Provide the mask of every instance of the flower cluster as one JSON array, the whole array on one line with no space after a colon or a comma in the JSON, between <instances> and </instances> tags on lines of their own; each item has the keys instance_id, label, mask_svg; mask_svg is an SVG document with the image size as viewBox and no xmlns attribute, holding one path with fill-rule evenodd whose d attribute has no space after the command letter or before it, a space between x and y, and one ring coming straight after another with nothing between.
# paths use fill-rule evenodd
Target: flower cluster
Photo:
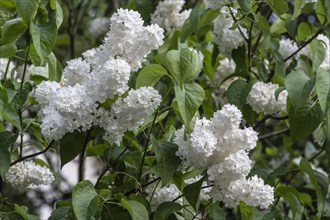
<instances>
[{"instance_id":1,"label":"flower cluster","mask_svg":"<svg viewBox=\"0 0 330 220\"><path fill-rule=\"evenodd\" d=\"M298 47L297 44L293 41L287 38L288 39L281 39L280 44L278 51L282 57L284 59L288 57L296 51L297 51Z\"/></svg>"},{"instance_id":2,"label":"flower cluster","mask_svg":"<svg viewBox=\"0 0 330 220\"><path fill-rule=\"evenodd\" d=\"M267 114L272 114L280 112L286 112L286 102L288 94L286 90L281 91L277 99L276 99L275 95L275 91L280 87L276 84L260 82L256 82L253 86L247 97L247 103L257 112L263 112Z\"/></svg>"},{"instance_id":3,"label":"flower cluster","mask_svg":"<svg viewBox=\"0 0 330 220\"><path fill-rule=\"evenodd\" d=\"M55 181L55 179L52 173L48 168L40 166L32 161L23 161L18 163L17 163L9 168L5 176L5 180L9 183L16 189L21 190L19 191L24 191L34 186L45 185L49 184Z\"/></svg>"},{"instance_id":4,"label":"flower cluster","mask_svg":"<svg viewBox=\"0 0 330 220\"><path fill-rule=\"evenodd\" d=\"M144 58L151 50L156 49L163 43L163 31L158 25L144 26L140 14L134 11L120 9L110 18L110 30L107 34L105 41L100 47L86 51L83 55L84 59L80 58L74 59L69 61L63 72L63 79L62 83L44 81L36 88L34 96L42 107L38 114L42 121L41 128L42 133L46 138L57 140L61 138L67 133L76 130L87 130L93 125L99 125L106 130L106 138L111 143L119 143L125 131L135 129L142 123L144 118L150 115L157 108L160 103L161 98L157 91L152 88L142 88L130 91L128 97L122 100L121 96L129 90L128 83L131 71L135 71L142 66L142 62ZM109 111L99 107L99 104L113 98L118 98ZM109 121L100 123L100 121L109 119Z\"/></svg>"},{"instance_id":5,"label":"flower cluster","mask_svg":"<svg viewBox=\"0 0 330 220\"><path fill-rule=\"evenodd\" d=\"M179 197L180 193L179 189L174 185L176 184L169 184L161 188L159 183L157 186L153 185L148 186L146 189L146 193L148 194L149 198L152 197L150 204L153 211L155 211L158 206L162 203L168 201L172 201L178 197ZM178 198L180 199L176 200L177 203L182 204L183 202L182 198Z\"/></svg>"},{"instance_id":6,"label":"flower cluster","mask_svg":"<svg viewBox=\"0 0 330 220\"><path fill-rule=\"evenodd\" d=\"M176 130L174 142L179 146L177 153L189 166L207 170L208 178L214 185L209 194L214 201L223 201L227 207L235 207L242 201L249 205L255 206L259 205L263 208L268 207L273 201L273 188L267 185L263 184L256 185L254 189L246 190L244 196L236 191L232 186L239 186L247 188L251 180L245 178L249 173L253 162L249 159L248 152L255 147L258 139L257 133L251 128L240 129L239 125L242 119L242 115L235 105L228 104L223 106L222 110L215 112L212 119L208 120L204 118L197 120L194 129L186 141L184 137L184 128ZM264 194L255 192L265 192Z\"/></svg>"},{"instance_id":7,"label":"flower cluster","mask_svg":"<svg viewBox=\"0 0 330 220\"><path fill-rule=\"evenodd\" d=\"M161 101L161 97L156 90L151 87L143 87L137 90L130 90L128 96L123 99L119 99L113 104L110 112L100 107L99 114L100 116L99 121L99 125L105 129L106 133L104 138L110 143L115 143L119 144L123 135L125 131L130 130L135 130L143 123L143 119L151 115L154 111L159 105Z\"/></svg>"},{"instance_id":8,"label":"flower cluster","mask_svg":"<svg viewBox=\"0 0 330 220\"><path fill-rule=\"evenodd\" d=\"M213 29L214 37L214 41L218 46L221 53L226 54L230 54L233 49L236 49L244 43L244 39L242 35L242 34L247 35L247 33L246 29L242 28L241 29L242 33L241 34L238 28L233 28L234 22L229 13L227 10L221 10L221 14L214 20L214 31Z\"/></svg>"},{"instance_id":9,"label":"flower cluster","mask_svg":"<svg viewBox=\"0 0 330 220\"><path fill-rule=\"evenodd\" d=\"M160 1L154 12L151 16L151 23L157 24L164 29L169 32L176 28L181 28L184 23L185 20L189 17L191 10L191 9L182 11L183 6L186 2L183 0L165 0L161 2Z\"/></svg>"}]
</instances>

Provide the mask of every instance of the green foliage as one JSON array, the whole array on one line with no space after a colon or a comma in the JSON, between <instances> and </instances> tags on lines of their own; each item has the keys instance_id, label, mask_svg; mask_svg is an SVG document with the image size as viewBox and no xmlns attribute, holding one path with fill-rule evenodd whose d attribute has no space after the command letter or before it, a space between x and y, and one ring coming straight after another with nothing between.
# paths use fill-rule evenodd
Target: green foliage
<instances>
[{"instance_id":1,"label":"green foliage","mask_svg":"<svg viewBox=\"0 0 330 220\"><path fill-rule=\"evenodd\" d=\"M330 149L330 74L324 63L329 50L317 35L330 36L330 1L242 0L233 1L223 8L233 10L225 15L234 22L230 30L241 30L245 41L227 54L220 52L225 45L218 45L214 42L217 37L214 21L223 11L206 8L204 1L186 1L184 8L192 10L182 27L165 33L164 44L146 56L141 69L130 74L129 89L136 89L147 86L154 87L162 95L162 101L156 113L145 119L135 131L127 131L119 144L110 144L103 138L105 129L94 124L87 131L82 127L58 140L48 140L42 135L43 123L37 111L42 107L33 96L36 86L43 81L55 81L62 86L66 83L61 74L68 60L82 56L83 51L100 46L106 33L99 34L91 25L94 19L111 16L119 7L138 10L147 25L152 15L159 1L134 0L109 2L105 0L75 1L53 0L1 0L0 5L0 55L1 59L0 78L0 219L12 219L37 220L41 204L57 207L51 213L50 220L127 219L139 220L154 219L197 219L203 214L203 219L220 220L229 218L246 220L291 219L326 219L330 217L329 181ZM275 200L273 205L266 209L246 205L242 201L236 209L225 208L223 202L200 201L203 182L208 180L208 171L187 166L176 154L179 146L174 143L175 131L184 126L184 139L188 140L197 120L204 117L209 119L227 102L240 108L243 118L239 128L252 127L259 135L258 145L249 153L255 162L249 176L257 175L275 189ZM4 178L11 164L31 159L50 168L55 176L57 186L52 188L57 197L51 203L41 191L36 190L34 201L25 193L12 190ZM274 94L277 100L284 89L288 92L286 112L270 114L256 113L246 101L251 88L257 82L271 82L280 85ZM61 169L78 157L80 176L76 184L61 188L65 182L52 157L59 157ZM177 198L162 202L155 208L152 203L157 195L152 189L158 190L171 184L180 190ZM280 48L280 40L290 38L301 49L283 57ZM95 109L110 109L119 96L101 103L95 103ZM219 64L225 59L232 60L236 66L235 71L226 75L226 67ZM84 168L93 171L96 176L96 184L84 179ZM189 185L184 181L204 174L202 179ZM87 167L87 159L93 159L92 165ZM96 110L95 120L101 120ZM95 75L98 68L92 67L92 71ZM70 170L73 176L77 170Z\"/></svg>"},{"instance_id":2,"label":"green foliage","mask_svg":"<svg viewBox=\"0 0 330 220\"><path fill-rule=\"evenodd\" d=\"M72 195L72 206L77 220L88 220L93 219L92 217L96 214L97 208L97 206L99 202L99 196L95 190L92 183L90 181L86 180L79 183L74 187Z\"/></svg>"}]
</instances>

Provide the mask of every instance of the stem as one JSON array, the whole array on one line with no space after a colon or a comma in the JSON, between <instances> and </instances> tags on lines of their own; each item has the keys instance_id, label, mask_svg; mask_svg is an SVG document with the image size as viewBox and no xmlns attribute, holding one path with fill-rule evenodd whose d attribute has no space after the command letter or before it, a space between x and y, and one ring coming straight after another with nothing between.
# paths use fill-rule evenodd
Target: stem
<instances>
[{"instance_id":1,"label":"stem","mask_svg":"<svg viewBox=\"0 0 330 220\"><path fill-rule=\"evenodd\" d=\"M10 166L11 166L24 160L35 157L42 154L46 153L51 147L54 142L54 140L52 140L45 149L36 153L22 157L15 161L10 164Z\"/></svg>"},{"instance_id":2,"label":"stem","mask_svg":"<svg viewBox=\"0 0 330 220\"><path fill-rule=\"evenodd\" d=\"M193 216L192 219L193 220L201 213L204 212L204 211L208 205L209 206L212 202L213 201L209 201L203 208L204 209L202 209Z\"/></svg>"},{"instance_id":3,"label":"stem","mask_svg":"<svg viewBox=\"0 0 330 220\"><path fill-rule=\"evenodd\" d=\"M125 148L117 157L114 161L114 162L110 164L108 163L98 178L96 182L95 186L97 186L101 179L109 169L115 165L120 157L127 151L129 147L131 142L125 147Z\"/></svg>"},{"instance_id":4,"label":"stem","mask_svg":"<svg viewBox=\"0 0 330 220\"><path fill-rule=\"evenodd\" d=\"M246 37L243 33L239 25L237 25L237 27L242 36L247 43L248 43L248 39ZM236 24L237 22L237 20L235 18L230 6L228 4L227 6L233 19Z\"/></svg>"},{"instance_id":5,"label":"stem","mask_svg":"<svg viewBox=\"0 0 330 220\"><path fill-rule=\"evenodd\" d=\"M23 88L24 81L26 73L27 65L28 61L28 57L30 49L30 47L31 43L29 43L27 52L25 60L23 72L22 79L20 87L20 90L24 89Z\"/></svg>"},{"instance_id":6,"label":"stem","mask_svg":"<svg viewBox=\"0 0 330 220\"><path fill-rule=\"evenodd\" d=\"M272 116L268 115L265 115L263 119L262 119L253 126L253 130L257 130L255 129L257 128L261 125L268 119Z\"/></svg>"},{"instance_id":7,"label":"stem","mask_svg":"<svg viewBox=\"0 0 330 220\"><path fill-rule=\"evenodd\" d=\"M308 40L300 47L293 53L286 58L285 57L284 62L288 61L290 59L296 55L297 54L305 47L314 39L321 33L324 31L321 29L317 32Z\"/></svg>"},{"instance_id":8,"label":"stem","mask_svg":"<svg viewBox=\"0 0 330 220\"><path fill-rule=\"evenodd\" d=\"M287 128L277 131L272 132L259 136L259 140L265 139L271 137L282 134L286 133L290 130Z\"/></svg>"},{"instance_id":9,"label":"stem","mask_svg":"<svg viewBox=\"0 0 330 220\"><path fill-rule=\"evenodd\" d=\"M147 210L148 210L152 201L152 199L157 188L161 180L162 179L159 179L156 184L156 185L153 190L151 195L147 206Z\"/></svg>"},{"instance_id":10,"label":"stem","mask_svg":"<svg viewBox=\"0 0 330 220\"><path fill-rule=\"evenodd\" d=\"M145 146L142 159L139 172L138 181L140 182L141 180L143 167L147 151L150 139L151 133L155 123L158 113L159 109L157 109L155 113L155 114L152 124L150 128L147 136L147 140Z\"/></svg>"},{"instance_id":11,"label":"stem","mask_svg":"<svg viewBox=\"0 0 330 220\"><path fill-rule=\"evenodd\" d=\"M8 62L6 66L5 75L4 73L3 81L6 81L8 70L9 72L10 61L11 63L11 58L8 58Z\"/></svg>"},{"instance_id":12,"label":"stem","mask_svg":"<svg viewBox=\"0 0 330 220\"><path fill-rule=\"evenodd\" d=\"M91 129L87 131L83 145L83 148L81 154L80 152L79 160L78 175L78 179L80 183L84 178L84 166L85 154L88 142L88 140L90 136L92 130Z\"/></svg>"}]
</instances>

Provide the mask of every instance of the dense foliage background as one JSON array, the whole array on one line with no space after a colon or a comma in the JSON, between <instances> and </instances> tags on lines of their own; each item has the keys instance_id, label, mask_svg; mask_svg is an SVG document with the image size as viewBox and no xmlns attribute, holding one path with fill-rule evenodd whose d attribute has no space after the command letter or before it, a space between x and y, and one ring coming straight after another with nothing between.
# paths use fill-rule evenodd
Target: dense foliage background
<instances>
[{"instance_id":1,"label":"dense foliage background","mask_svg":"<svg viewBox=\"0 0 330 220\"><path fill-rule=\"evenodd\" d=\"M113 1L101 0L0 0L0 79L0 219L39 219L43 209L52 210L50 219L187 219L330 219L329 167L330 163L330 75L329 71L330 1L326 0L309 1L299 0L246 0L228 1L224 7L233 23L232 30L236 29L243 40L241 44L229 51L222 50L228 45L218 43L214 21L224 12L206 7L203 1L190 0L185 3L183 9L192 9L188 19L184 21L182 26L166 29L164 43L160 48L151 52L143 62L143 67L131 72L128 86L135 89L145 86L153 86L162 97L161 105L135 130L126 132L119 145L103 140L104 130L101 126L93 126L87 130L75 131L56 141L45 138L41 133L40 106L33 95L36 87L44 80L61 82L63 69L69 60L78 57L85 51L99 46L110 29L110 17L119 7L139 11L146 25L150 25L151 17L159 2L146 0ZM237 106L244 115L240 127L251 127L258 132L257 146L248 154L254 162L249 176L257 175L274 188L274 203L266 209L249 206L242 202L235 208L227 208L223 202L199 199L201 188L207 189L214 185L210 181L202 187L203 180L207 181L207 171L191 167L187 167L176 154L179 146L174 143L175 133L184 124L186 139L194 129L194 123L199 118L205 117L209 119L227 103ZM32 159L38 164L50 169L55 177L55 183L26 190L15 189L4 179L9 168L23 161ZM272 113L256 112L252 105L247 104L247 97L253 85L258 81L275 83L279 86L274 95L278 96L284 88L288 93L286 112ZM174 183L180 193L177 197L153 208L152 198L156 190L149 187L155 184L159 187ZM60 168L74 161L78 164L76 170L70 170L70 176L76 175L77 181L73 185L63 175ZM283 39L290 39L298 46L285 57L281 53L280 44ZM236 63L234 70L229 75L220 62L228 58ZM107 109L115 102L114 98L98 104ZM191 184L184 181L202 174L202 180ZM86 169L93 173L91 181L85 178ZM299 53L308 47L310 52ZM325 36L325 42L320 39L320 35Z\"/></svg>"}]
</instances>

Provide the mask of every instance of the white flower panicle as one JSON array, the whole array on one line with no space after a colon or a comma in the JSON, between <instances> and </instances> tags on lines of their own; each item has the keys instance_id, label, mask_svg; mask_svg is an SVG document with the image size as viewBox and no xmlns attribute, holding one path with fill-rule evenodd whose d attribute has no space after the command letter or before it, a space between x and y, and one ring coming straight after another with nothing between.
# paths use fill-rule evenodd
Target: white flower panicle
<instances>
[{"instance_id":1,"label":"white flower panicle","mask_svg":"<svg viewBox=\"0 0 330 220\"><path fill-rule=\"evenodd\" d=\"M288 57L296 51L298 50L298 48L297 44L293 41L287 38L288 39L281 39L280 44L278 51L282 57L284 59Z\"/></svg>"},{"instance_id":2,"label":"white flower panicle","mask_svg":"<svg viewBox=\"0 0 330 220\"><path fill-rule=\"evenodd\" d=\"M273 193L261 194L263 193L255 194L265 189L273 189L272 187L262 184L257 185L245 193L245 197L239 197L230 186L236 181L240 180L250 183L246 178L251 170L253 163L248 156L248 152L255 147L258 139L257 133L251 128L247 128L241 129L239 126L242 119L242 114L236 106L228 104L223 106L222 110L215 112L212 119L208 120L204 118L197 120L194 129L186 141L184 138L184 128L180 129L176 131L174 141L178 146L178 151L175 153L190 166L207 170L208 180L212 182L214 186L209 194L212 199L216 201L223 201L227 207L234 207L241 201L245 202L251 205L266 208L273 202ZM269 200L265 202L261 200L264 197ZM226 197L232 195L228 198Z\"/></svg>"},{"instance_id":3,"label":"white flower panicle","mask_svg":"<svg viewBox=\"0 0 330 220\"><path fill-rule=\"evenodd\" d=\"M236 49L244 43L244 39L238 28L232 28L234 23L233 20L226 10L222 10L220 15L214 20L214 28L213 32L214 36L214 41L218 46L221 53L226 54L230 54L233 49ZM247 33L246 29L242 28L241 28L242 33L247 37Z\"/></svg>"},{"instance_id":4,"label":"white flower panicle","mask_svg":"<svg viewBox=\"0 0 330 220\"><path fill-rule=\"evenodd\" d=\"M97 50L98 57L100 62L104 63L104 60L108 60L110 58L120 58L126 61L130 66L133 71L138 70L142 65L143 58L152 50L156 49L163 44L164 32L162 28L157 25L152 25L145 27L143 25L143 21L139 13L131 10L118 9L118 12L113 15L110 20L111 22L110 29L105 40L104 44L100 46Z\"/></svg>"},{"instance_id":5,"label":"white flower panicle","mask_svg":"<svg viewBox=\"0 0 330 220\"><path fill-rule=\"evenodd\" d=\"M181 194L178 188L173 184L169 184L161 188L160 185L159 183L157 187L156 190L154 185L150 185L146 188L146 192L148 193L149 200L152 195L153 191L154 193L150 203L152 211L155 211L158 206L162 203L165 202L169 202L175 199ZM177 201L176 199L176 203L182 204L184 199L180 198Z\"/></svg>"},{"instance_id":6,"label":"white flower panicle","mask_svg":"<svg viewBox=\"0 0 330 220\"><path fill-rule=\"evenodd\" d=\"M129 88L127 84L129 80L131 69L127 62L121 59L111 59L106 62L102 65L101 65L96 69L92 72L90 81L85 81L90 84L86 85L89 97L90 96L96 101L101 103L105 101L106 99L110 98L110 99L117 95L121 95L125 93Z\"/></svg>"},{"instance_id":7,"label":"white flower panicle","mask_svg":"<svg viewBox=\"0 0 330 220\"><path fill-rule=\"evenodd\" d=\"M317 38L317 40L321 41L322 42L326 52L325 53L325 57L323 61L320 66L321 67L325 69L326 70L330 70L330 52L329 54L330 48L330 40L327 36L323 34L319 34Z\"/></svg>"},{"instance_id":8,"label":"white flower panicle","mask_svg":"<svg viewBox=\"0 0 330 220\"><path fill-rule=\"evenodd\" d=\"M182 11L183 6L186 2L183 0L166 0L159 2L159 3L154 12L151 16L151 23L156 24L163 28L167 31L169 32L177 28L181 28L184 23L185 20L189 17L191 10L186 10Z\"/></svg>"},{"instance_id":9,"label":"white flower panicle","mask_svg":"<svg viewBox=\"0 0 330 220\"><path fill-rule=\"evenodd\" d=\"M52 173L48 168L40 166L32 161L23 161L18 163L17 163L9 168L5 176L5 180L12 185L12 187L18 190L23 191L24 191L34 186L45 185L47 185L55 181L55 179Z\"/></svg>"},{"instance_id":10,"label":"white flower panicle","mask_svg":"<svg viewBox=\"0 0 330 220\"><path fill-rule=\"evenodd\" d=\"M286 90L281 91L279 95L277 100L276 101L275 92L279 86L276 84L260 82L256 82L253 86L247 97L247 103L257 112L263 112L267 114L272 114L280 112L286 112L286 102L288 94Z\"/></svg>"},{"instance_id":11,"label":"white flower panicle","mask_svg":"<svg viewBox=\"0 0 330 220\"><path fill-rule=\"evenodd\" d=\"M63 72L63 80L61 84L54 82L45 81L38 85L35 91L34 95L42 108L38 114L42 122L41 127L42 134L50 140L57 140L63 137L66 133L76 131L74 130L83 131L88 129L93 125L98 125L100 122L99 118L111 119L112 124L106 122L102 122L101 126L106 129L106 138L112 143L119 143L124 132L128 130L133 130L143 123L144 118L149 116L156 109L160 103L161 98L156 90L149 88L142 88L130 91L128 96L124 99L120 98L113 104L111 111L103 109L97 109L99 104L124 94L129 90L128 83L131 71L134 71L141 67L143 59L151 50L156 49L163 43L163 30L157 25L143 26L143 21L139 13L131 10L120 9L110 19L110 29L104 43L98 48L89 50L83 53L83 58L74 59L69 61Z\"/></svg>"},{"instance_id":12,"label":"white flower panicle","mask_svg":"<svg viewBox=\"0 0 330 220\"><path fill-rule=\"evenodd\" d=\"M226 5L231 3L232 2L234 1L232 0L204 0L205 5L206 9L210 8L211 9L220 9Z\"/></svg>"},{"instance_id":13,"label":"white flower panicle","mask_svg":"<svg viewBox=\"0 0 330 220\"><path fill-rule=\"evenodd\" d=\"M106 133L104 138L110 143L114 143L119 144L120 141L125 132L137 129L143 122L144 118L145 118L151 115L159 105L161 101L161 97L157 91L151 87L142 87L136 90L130 90L127 97L123 99L118 99L112 106L110 112L100 109L100 115L99 122L100 126L105 129Z\"/></svg>"},{"instance_id":14,"label":"white flower panicle","mask_svg":"<svg viewBox=\"0 0 330 220\"><path fill-rule=\"evenodd\" d=\"M81 84L82 85L86 83L90 78L91 77L90 73L91 67L90 69L90 64L84 60L80 59L82 58L76 58L78 59L74 59L67 62L67 66L64 68L63 73L63 80L65 85L73 86L77 84Z\"/></svg>"}]
</instances>

